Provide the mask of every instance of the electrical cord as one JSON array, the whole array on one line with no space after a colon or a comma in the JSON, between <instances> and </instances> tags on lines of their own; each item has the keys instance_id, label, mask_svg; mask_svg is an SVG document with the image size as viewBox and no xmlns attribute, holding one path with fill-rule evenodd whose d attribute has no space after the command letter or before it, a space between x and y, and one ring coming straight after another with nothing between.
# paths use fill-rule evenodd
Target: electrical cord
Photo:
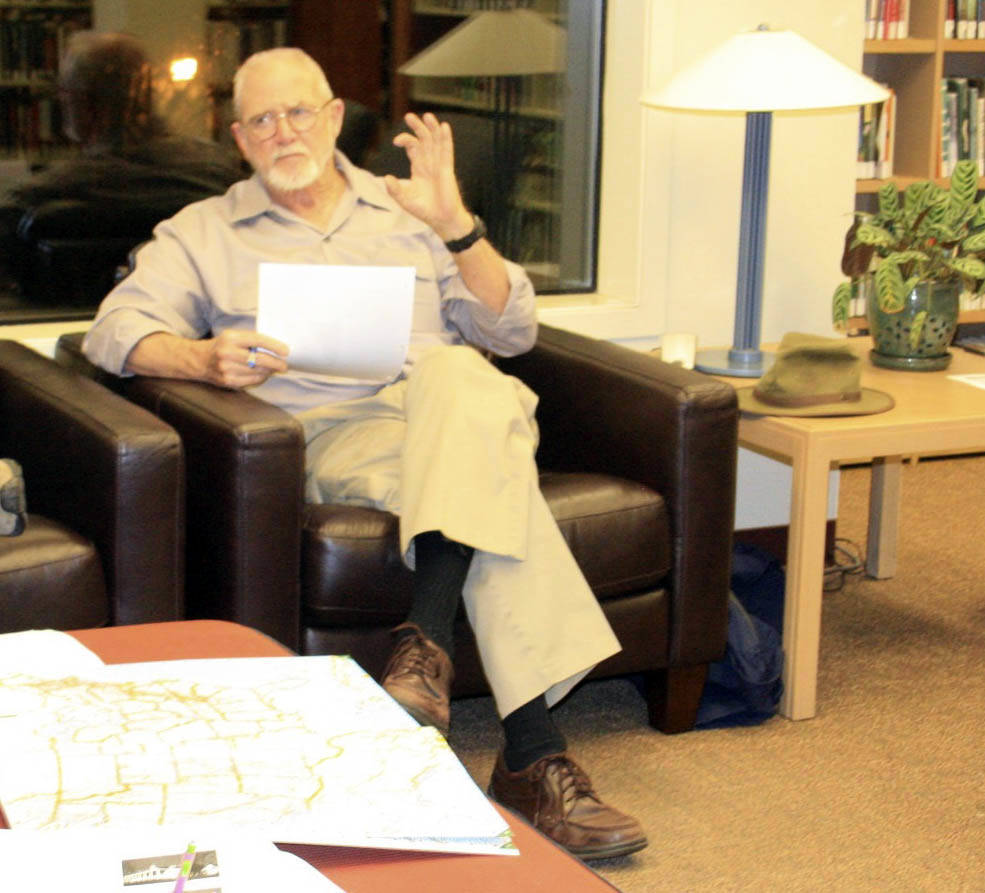
<instances>
[{"instance_id":1,"label":"electrical cord","mask_svg":"<svg viewBox=\"0 0 985 893\"><path fill-rule=\"evenodd\" d=\"M827 592L840 590L844 585L846 576L861 574L865 568L865 563L861 555L861 548L854 542L844 538L836 538L833 547L832 563L825 566L823 591Z\"/></svg>"}]
</instances>

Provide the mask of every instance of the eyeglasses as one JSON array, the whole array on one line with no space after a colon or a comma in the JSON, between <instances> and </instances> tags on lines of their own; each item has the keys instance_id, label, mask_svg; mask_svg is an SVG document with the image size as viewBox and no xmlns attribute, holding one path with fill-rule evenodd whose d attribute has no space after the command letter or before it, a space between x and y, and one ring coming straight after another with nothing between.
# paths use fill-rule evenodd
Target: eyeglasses
<instances>
[{"instance_id":1,"label":"eyeglasses","mask_svg":"<svg viewBox=\"0 0 985 893\"><path fill-rule=\"evenodd\" d=\"M269 139L276 133L279 119L286 119L292 130L296 133L306 132L312 128L321 112L333 99L329 99L316 109L305 106L296 106L285 111L281 112L268 111L252 117L245 122L245 126L254 138L261 141Z\"/></svg>"}]
</instances>

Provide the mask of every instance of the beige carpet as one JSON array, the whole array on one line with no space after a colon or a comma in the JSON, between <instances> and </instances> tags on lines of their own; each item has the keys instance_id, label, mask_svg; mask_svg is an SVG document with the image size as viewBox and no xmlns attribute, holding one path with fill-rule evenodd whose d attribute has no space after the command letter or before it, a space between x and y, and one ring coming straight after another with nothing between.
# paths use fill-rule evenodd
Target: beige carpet
<instances>
[{"instance_id":1,"label":"beige carpet","mask_svg":"<svg viewBox=\"0 0 985 893\"><path fill-rule=\"evenodd\" d=\"M625 893L658 891L817 890L985 891L985 553L980 545L985 539L985 457L927 461L905 467L898 574L888 581L848 575L842 588L824 597L817 718L799 723L776 717L762 726L665 736L647 727L643 703L629 681L615 680L585 684L557 709L555 716L603 797L640 818L649 833L650 847L634 856L594 863L596 870ZM480 786L485 787L500 738L491 702L484 698L455 702L450 742ZM852 467L842 473L838 533L865 548L869 469Z\"/></svg>"}]
</instances>

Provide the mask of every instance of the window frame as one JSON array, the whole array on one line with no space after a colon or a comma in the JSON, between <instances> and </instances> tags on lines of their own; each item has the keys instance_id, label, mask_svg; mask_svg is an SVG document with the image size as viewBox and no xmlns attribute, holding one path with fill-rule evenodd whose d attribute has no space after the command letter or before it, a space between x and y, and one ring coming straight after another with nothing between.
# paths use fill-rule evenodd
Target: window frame
<instances>
[{"instance_id":1,"label":"window frame","mask_svg":"<svg viewBox=\"0 0 985 893\"><path fill-rule=\"evenodd\" d=\"M624 340L653 337L665 329L668 237L668 220L666 214L645 214L645 209L670 207L670 148L665 124L661 125L656 112L644 108L639 100L648 85L662 82L670 75L673 56L670 28L655 26L654 4L648 0L620 0L608 4L605 28L605 71L602 104L601 167L597 259L597 289L593 292L540 296L538 316L542 322L601 338Z\"/></svg>"}]
</instances>

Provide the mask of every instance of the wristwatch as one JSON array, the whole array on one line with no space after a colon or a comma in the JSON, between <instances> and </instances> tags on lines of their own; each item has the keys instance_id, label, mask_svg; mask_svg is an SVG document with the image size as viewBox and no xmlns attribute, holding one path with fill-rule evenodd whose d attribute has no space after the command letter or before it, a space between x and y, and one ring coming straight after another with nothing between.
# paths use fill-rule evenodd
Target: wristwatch
<instances>
[{"instance_id":1,"label":"wristwatch","mask_svg":"<svg viewBox=\"0 0 985 893\"><path fill-rule=\"evenodd\" d=\"M473 218L474 226L471 232L460 238L445 242L446 246L450 252L455 253L463 252L469 248L482 238L486 236L487 230L485 223L478 215L472 214Z\"/></svg>"}]
</instances>

